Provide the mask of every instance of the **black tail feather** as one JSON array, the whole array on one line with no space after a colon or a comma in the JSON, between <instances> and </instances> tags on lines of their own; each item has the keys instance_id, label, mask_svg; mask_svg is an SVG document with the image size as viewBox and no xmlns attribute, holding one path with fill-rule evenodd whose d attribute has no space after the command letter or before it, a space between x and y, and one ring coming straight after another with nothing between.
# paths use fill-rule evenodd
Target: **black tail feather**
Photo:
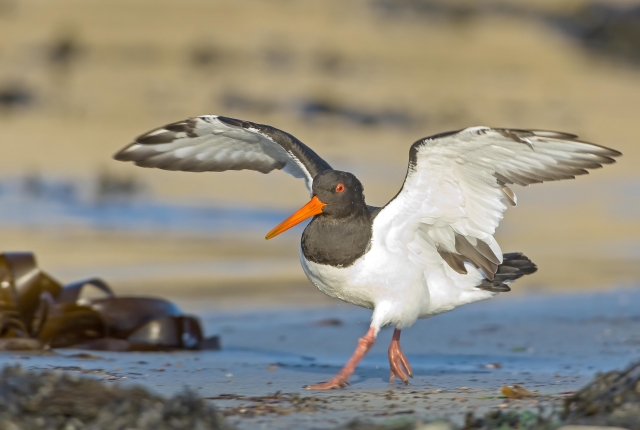
<instances>
[{"instance_id":1,"label":"black tail feather","mask_svg":"<svg viewBox=\"0 0 640 430\"><path fill-rule=\"evenodd\" d=\"M537 271L537 266L528 258L523 254L519 252L503 254L503 262L499 265L493 281L485 279L477 288L493 292L507 292L512 289L506 284L526 275L531 274Z\"/></svg>"}]
</instances>

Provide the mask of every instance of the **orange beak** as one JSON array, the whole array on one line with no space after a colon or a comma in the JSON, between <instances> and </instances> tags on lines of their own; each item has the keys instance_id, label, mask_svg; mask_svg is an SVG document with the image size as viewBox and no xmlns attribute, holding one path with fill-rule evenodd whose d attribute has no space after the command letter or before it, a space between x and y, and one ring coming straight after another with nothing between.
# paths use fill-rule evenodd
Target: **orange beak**
<instances>
[{"instance_id":1,"label":"orange beak","mask_svg":"<svg viewBox=\"0 0 640 430\"><path fill-rule=\"evenodd\" d=\"M315 215L322 213L322 208L327 204L322 202L315 196L311 200L292 215L270 231L264 238L268 240L309 218Z\"/></svg>"}]
</instances>

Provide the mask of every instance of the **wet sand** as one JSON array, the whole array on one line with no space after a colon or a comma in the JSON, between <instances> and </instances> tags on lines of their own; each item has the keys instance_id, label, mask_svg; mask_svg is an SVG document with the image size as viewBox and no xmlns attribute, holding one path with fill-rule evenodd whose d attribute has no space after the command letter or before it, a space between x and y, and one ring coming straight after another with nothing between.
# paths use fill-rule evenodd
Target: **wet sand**
<instances>
[{"instance_id":1,"label":"wet sand","mask_svg":"<svg viewBox=\"0 0 640 430\"><path fill-rule=\"evenodd\" d=\"M59 350L52 357L3 352L0 356L1 365L19 363L29 369L53 369L95 377L107 383L140 384L160 394L174 394L188 387L201 397L208 398L241 429L270 428L313 429L332 428L356 417L374 421L383 421L400 417L431 419L444 416L460 424L468 411L480 413L492 408L514 410L550 407L569 393L585 385L598 372L621 368L640 356L640 314L636 305L640 299L639 291L618 290L603 293L507 296L470 305L416 324L403 332L402 344L416 374L408 386L388 384L388 365L386 353L391 331L383 330L374 346L351 379L351 386L344 390L327 392L304 391L302 385L329 379L339 369L353 349L357 338L367 330L370 312L347 305L319 306L303 308L264 309L257 304L255 309L209 311L216 303L182 300L183 310L199 313L208 334L220 333L223 347L221 351L165 353L112 353L94 352L89 355L73 356L81 351ZM507 400L500 393L501 385L521 385L538 395L531 399Z\"/></svg>"}]
</instances>

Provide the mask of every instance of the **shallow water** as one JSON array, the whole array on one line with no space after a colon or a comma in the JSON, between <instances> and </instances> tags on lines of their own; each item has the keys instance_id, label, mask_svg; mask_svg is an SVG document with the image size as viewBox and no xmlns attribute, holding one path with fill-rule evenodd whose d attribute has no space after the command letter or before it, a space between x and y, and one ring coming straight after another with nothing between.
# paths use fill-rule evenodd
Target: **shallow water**
<instances>
[{"instance_id":1,"label":"shallow water","mask_svg":"<svg viewBox=\"0 0 640 430\"><path fill-rule=\"evenodd\" d=\"M142 191L104 196L100 194L93 180L82 181L65 178L46 177L38 178L35 186L29 182L30 178L5 178L0 181L0 226L51 228L67 227L130 231L141 233L157 231L168 233L192 235L215 235L225 232L268 231L288 215L286 211L268 210L252 207L234 207L217 205L213 202L182 201L163 202Z\"/></svg>"}]
</instances>

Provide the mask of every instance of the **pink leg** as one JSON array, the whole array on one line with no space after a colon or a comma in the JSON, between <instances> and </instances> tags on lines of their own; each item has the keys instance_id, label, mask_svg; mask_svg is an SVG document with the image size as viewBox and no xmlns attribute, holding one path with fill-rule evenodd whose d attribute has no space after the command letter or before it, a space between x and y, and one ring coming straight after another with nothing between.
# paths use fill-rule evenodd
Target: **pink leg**
<instances>
[{"instance_id":1,"label":"pink leg","mask_svg":"<svg viewBox=\"0 0 640 430\"><path fill-rule=\"evenodd\" d=\"M325 390L342 388L349 385L347 380L355 370L357 365L368 351L374 344L376 335L374 327L371 327L365 336L359 339L357 348L344 367L330 380L326 382L312 385L308 385L303 388L310 390Z\"/></svg>"},{"instance_id":2,"label":"pink leg","mask_svg":"<svg viewBox=\"0 0 640 430\"><path fill-rule=\"evenodd\" d=\"M389 347L388 354L389 361L391 370L390 375L390 383L394 382L396 377L406 384L408 384L408 376L413 377L412 369L406 357L401 349L399 344L401 331L399 329L395 329L393 335L391 343Z\"/></svg>"}]
</instances>

